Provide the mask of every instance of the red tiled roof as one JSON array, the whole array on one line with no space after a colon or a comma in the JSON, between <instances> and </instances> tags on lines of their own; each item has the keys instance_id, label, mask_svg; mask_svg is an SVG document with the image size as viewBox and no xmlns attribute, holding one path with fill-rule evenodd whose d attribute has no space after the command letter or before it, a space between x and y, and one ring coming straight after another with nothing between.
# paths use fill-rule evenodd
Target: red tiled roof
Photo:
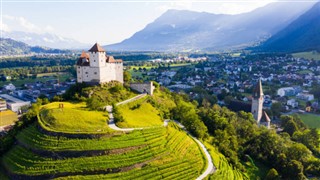
<instances>
[{"instance_id":1,"label":"red tiled roof","mask_svg":"<svg viewBox=\"0 0 320 180\"><path fill-rule=\"evenodd\" d=\"M82 53L80 57L81 59L84 58L89 59L89 54L84 52L83 50Z\"/></svg>"}]
</instances>

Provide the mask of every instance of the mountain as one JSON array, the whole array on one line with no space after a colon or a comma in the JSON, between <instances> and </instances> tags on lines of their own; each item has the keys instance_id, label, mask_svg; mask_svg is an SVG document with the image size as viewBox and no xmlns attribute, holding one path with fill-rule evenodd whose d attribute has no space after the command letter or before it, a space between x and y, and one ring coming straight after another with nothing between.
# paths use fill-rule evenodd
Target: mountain
<instances>
[{"instance_id":1,"label":"mountain","mask_svg":"<svg viewBox=\"0 0 320 180\"><path fill-rule=\"evenodd\" d=\"M298 18L285 28L273 36L261 45L261 46L257 48L263 51L284 52L292 52L316 50L320 52L320 1L309 10Z\"/></svg>"},{"instance_id":2,"label":"mountain","mask_svg":"<svg viewBox=\"0 0 320 180\"><path fill-rule=\"evenodd\" d=\"M3 37L5 38L9 38L14 39L14 40L23 42L32 46L43 46L52 48L67 49L73 49L87 47L89 46L86 44L81 43L73 39L63 37L53 34L46 33L42 34L26 32L18 31L13 31L9 32L3 31Z\"/></svg>"},{"instance_id":3,"label":"mountain","mask_svg":"<svg viewBox=\"0 0 320 180\"><path fill-rule=\"evenodd\" d=\"M72 52L70 50L66 50L54 49L45 47L35 46L32 47L25 43L13 40L14 39L6 38L0 38L1 43L0 44L0 49L1 55L18 55L34 53L68 53Z\"/></svg>"},{"instance_id":4,"label":"mountain","mask_svg":"<svg viewBox=\"0 0 320 180\"><path fill-rule=\"evenodd\" d=\"M264 40L285 27L300 15L310 8L315 3L298 3L279 2L272 3L264 7L259 8L251 12L235 15L215 14L203 12L196 12L184 10L169 10L154 21L128 39L116 44L105 46L107 49L114 50L193 50L202 49L219 50L229 48L235 48L249 45Z\"/></svg>"}]
</instances>

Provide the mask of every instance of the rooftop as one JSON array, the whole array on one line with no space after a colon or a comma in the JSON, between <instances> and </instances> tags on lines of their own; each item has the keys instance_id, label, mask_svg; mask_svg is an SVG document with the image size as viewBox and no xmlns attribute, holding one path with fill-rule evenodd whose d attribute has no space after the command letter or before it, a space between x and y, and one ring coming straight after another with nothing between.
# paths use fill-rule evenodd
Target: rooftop
<instances>
[{"instance_id":1,"label":"rooftop","mask_svg":"<svg viewBox=\"0 0 320 180\"><path fill-rule=\"evenodd\" d=\"M95 43L91 49L90 48L89 52L105 52L105 50L97 43Z\"/></svg>"}]
</instances>

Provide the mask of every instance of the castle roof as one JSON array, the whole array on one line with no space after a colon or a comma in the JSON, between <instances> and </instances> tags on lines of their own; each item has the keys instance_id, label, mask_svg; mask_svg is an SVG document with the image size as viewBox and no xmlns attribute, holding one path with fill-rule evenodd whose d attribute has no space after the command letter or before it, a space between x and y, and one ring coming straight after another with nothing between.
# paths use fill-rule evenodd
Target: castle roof
<instances>
[{"instance_id":1,"label":"castle roof","mask_svg":"<svg viewBox=\"0 0 320 180\"><path fill-rule=\"evenodd\" d=\"M82 52L80 56L80 58L84 58L89 59L89 54L83 51Z\"/></svg>"},{"instance_id":2,"label":"castle roof","mask_svg":"<svg viewBox=\"0 0 320 180\"><path fill-rule=\"evenodd\" d=\"M95 43L90 50L87 51L91 52L105 52L105 50L97 43Z\"/></svg>"},{"instance_id":3,"label":"castle roof","mask_svg":"<svg viewBox=\"0 0 320 180\"><path fill-rule=\"evenodd\" d=\"M260 122L271 122L271 120L265 111L263 111L262 116Z\"/></svg>"},{"instance_id":4,"label":"castle roof","mask_svg":"<svg viewBox=\"0 0 320 180\"><path fill-rule=\"evenodd\" d=\"M255 88L253 92L253 96L254 98L258 98L264 95L263 92L261 80L260 78L258 83L257 83Z\"/></svg>"}]
</instances>

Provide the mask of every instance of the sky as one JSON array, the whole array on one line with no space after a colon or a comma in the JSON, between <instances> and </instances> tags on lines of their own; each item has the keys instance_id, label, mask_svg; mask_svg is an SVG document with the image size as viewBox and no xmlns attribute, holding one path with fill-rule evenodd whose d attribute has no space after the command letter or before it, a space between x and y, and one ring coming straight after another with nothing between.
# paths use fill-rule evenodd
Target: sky
<instances>
[{"instance_id":1,"label":"sky","mask_svg":"<svg viewBox=\"0 0 320 180\"><path fill-rule=\"evenodd\" d=\"M228 1L208 0L176 0L172 1L164 0L153 0L149 1L137 0L76 0L0 0L1 8L1 30L6 31L21 31L39 33L51 33L67 38L71 38L83 43L90 44L97 42L104 45L120 42L125 39L130 37L136 32L142 29L148 24L152 22L162 14L169 9L180 9L219 14L237 14L251 11L257 8L276 1L268 0L232 0Z\"/></svg>"}]
</instances>

